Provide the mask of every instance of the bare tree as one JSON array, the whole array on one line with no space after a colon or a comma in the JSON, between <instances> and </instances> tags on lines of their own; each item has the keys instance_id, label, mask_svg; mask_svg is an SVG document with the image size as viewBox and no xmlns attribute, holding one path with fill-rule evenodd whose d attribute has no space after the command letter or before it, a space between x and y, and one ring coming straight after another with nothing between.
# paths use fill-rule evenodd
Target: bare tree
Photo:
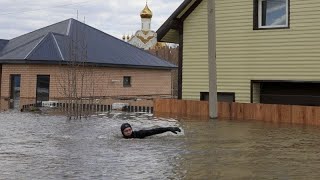
<instances>
[{"instance_id":1,"label":"bare tree","mask_svg":"<svg viewBox=\"0 0 320 180\"><path fill-rule=\"evenodd\" d=\"M67 38L65 43L66 45L65 50L67 59L61 63L60 74L58 78L59 85L58 92L62 98L65 103L67 104L63 111L68 119L81 119L82 117L86 117L94 112L96 110L93 106L95 103L94 99L96 98L97 87L96 83L97 81L94 70L92 69L96 67L88 62L88 51L87 53L88 46L87 39L85 30L84 26L78 24L71 34Z\"/></svg>"}]
</instances>

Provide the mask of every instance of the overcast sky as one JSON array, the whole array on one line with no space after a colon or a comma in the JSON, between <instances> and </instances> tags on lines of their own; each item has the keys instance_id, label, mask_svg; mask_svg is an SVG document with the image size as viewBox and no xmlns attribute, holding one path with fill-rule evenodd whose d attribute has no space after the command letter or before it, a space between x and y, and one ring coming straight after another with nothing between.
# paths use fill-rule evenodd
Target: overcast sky
<instances>
[{"instance_id":1,"label":"overcast sky","mask_svg":"<svg viewBox=\"0 0 320 180\"><path fill-rule=\"evenodd\" d=\"M86 24L87 24L105 32L118 38L121 38L123 34L133 34L141 28L140 12L144 8L146 1L144 0L0 0L0 39L10 39L32 31L66 19L72 18L77 19L77 9L78 11L78 21L84 21L84 16ZM156 31L162 24L184 0L148 0L148 7L152 10L153 14L151 29Z\"/></svg>"}]
</instances>

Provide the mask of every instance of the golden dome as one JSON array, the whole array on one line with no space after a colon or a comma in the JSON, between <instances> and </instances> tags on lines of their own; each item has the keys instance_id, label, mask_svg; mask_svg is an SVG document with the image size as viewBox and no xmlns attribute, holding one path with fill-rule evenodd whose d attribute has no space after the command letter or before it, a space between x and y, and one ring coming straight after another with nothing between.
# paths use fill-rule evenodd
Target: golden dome
<instances>
[{"instance_id":1,"label":"golden dome","mask_svg":"<svg viewBox=\"0 0 320 180\"><path fill-rule=\"evenodd\" d=\"M141 11L140 16L142 18L152 18L152 14L153 15L151 10L149 8L147 4L146 4L145 8Z\"/></svg>"}]
</instances>

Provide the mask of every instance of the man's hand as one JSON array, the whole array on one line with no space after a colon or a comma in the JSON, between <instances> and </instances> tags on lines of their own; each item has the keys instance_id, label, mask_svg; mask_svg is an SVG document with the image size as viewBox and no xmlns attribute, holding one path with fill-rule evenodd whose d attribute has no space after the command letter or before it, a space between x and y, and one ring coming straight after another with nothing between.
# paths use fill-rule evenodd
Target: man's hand
<instances>
[{"instance_id":1,"label":"man's hand","mask_svg":"<svg viewBox=\"0 0 320 180\"><path fill-rule=\"evenodd\" d=\"M172 133L177 134L177 130L179 132L181 132L180 128L176 127L169 127L169 129Z\"/></svg>"}]
</instances>

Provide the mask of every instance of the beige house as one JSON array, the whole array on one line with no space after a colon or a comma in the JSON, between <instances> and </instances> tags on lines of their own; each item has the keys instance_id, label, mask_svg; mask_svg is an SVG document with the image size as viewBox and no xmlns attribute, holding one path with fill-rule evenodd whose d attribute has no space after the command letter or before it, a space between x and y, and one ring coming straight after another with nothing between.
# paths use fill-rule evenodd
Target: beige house
<instances>
[{"instance_id":1,"label":"beige house","mask_svg":"<svg viewBox=\"0 0 320 180\"><path fill-rule=\"evenodd\" d=\"M117 97L121 96L126 97L148 97L171 96L171 70L176 68L174 65L129 44L73 19L70 19L45 27L10 40L0 40L0 94L1 98L0 103L1 110L6 110L10 108L21 108L23 105L40 103L43 101L62 100L68 98L71 93L77 94L76 98L87 98L92 97L96 98Z\"/></svg>"},{"instance_id":2,"label":"beige house","mask_svg":"<svg viewBox=\"0 0 320 180\"><path fill-rule=\"evenodd\" d=\"M320 34L318 30L320 23L318 19L320 13L318 9L320 2L316 0L307 0L303 1L297 0L215 0L216 30L216 61L217 79L218 99L226 101L271 103L278 104L320 105L320 50ZM180 97L184 99L207 99L209 90L208 65L208 31L208 10L207 6L208 0L185 0L161 27L157 31L159 41L179 43L180 47Z\"/></svg>"}]
</instances>

